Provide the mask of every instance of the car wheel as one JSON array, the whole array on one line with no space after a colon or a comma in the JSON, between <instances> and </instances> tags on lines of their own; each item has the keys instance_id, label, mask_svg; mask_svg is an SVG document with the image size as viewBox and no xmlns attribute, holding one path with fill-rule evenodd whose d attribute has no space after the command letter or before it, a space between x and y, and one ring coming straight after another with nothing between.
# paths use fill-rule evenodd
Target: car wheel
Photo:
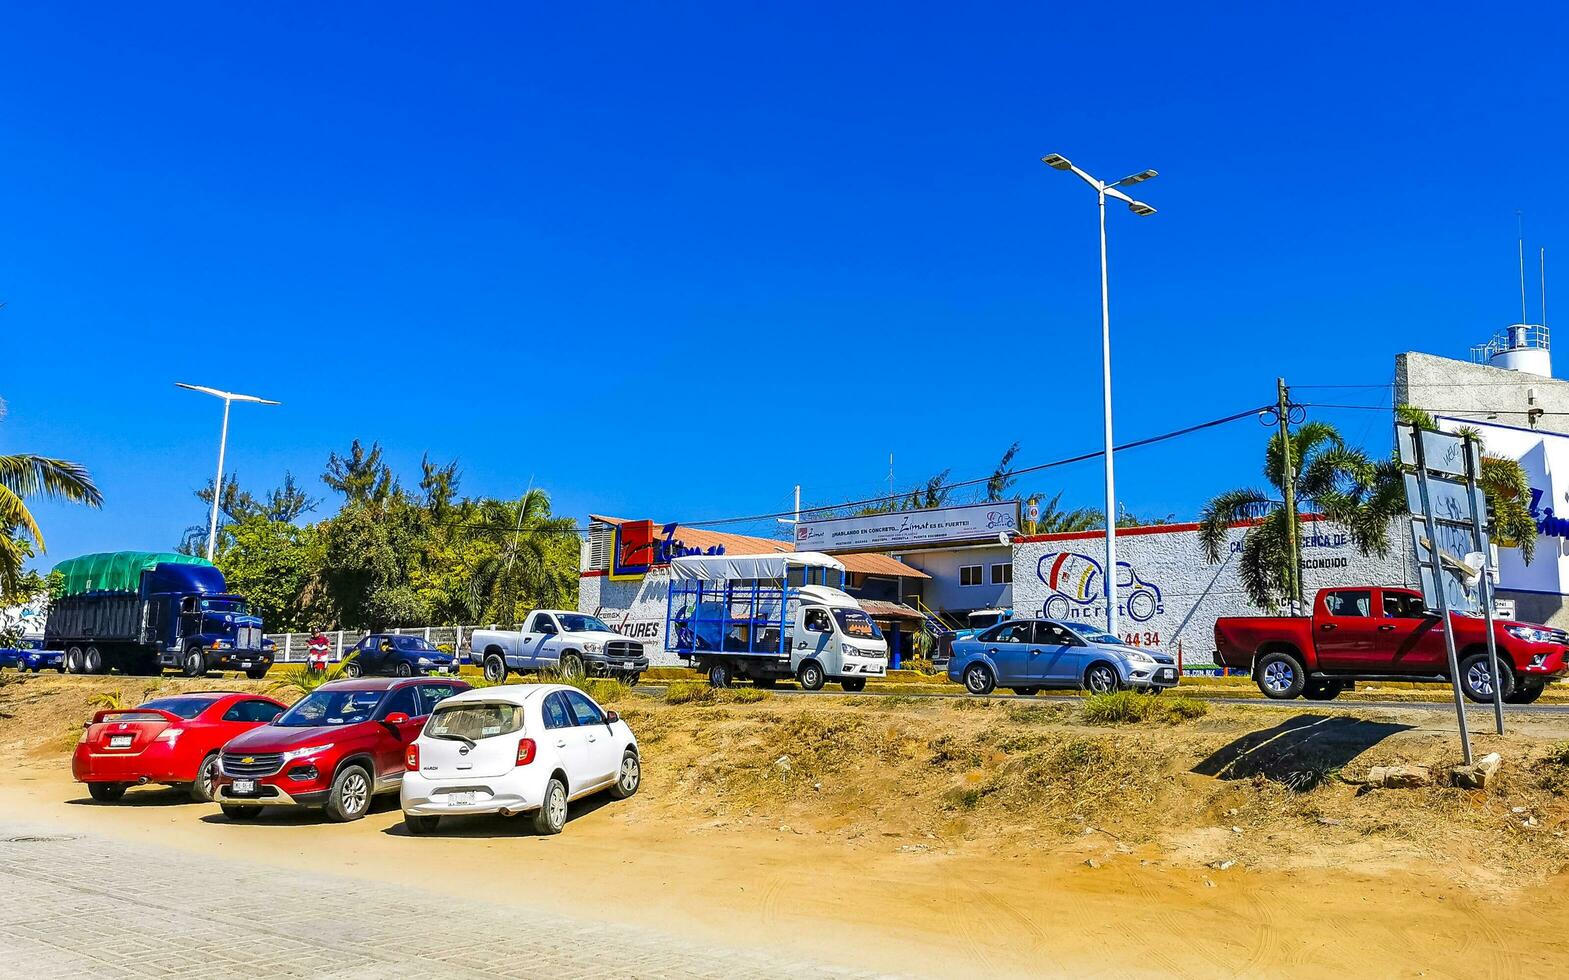
<instances>
[{"instance_id":1,"label":"car wheel","mask_svg":"<svg viewBox=\"0 0 1569 980\"><path fill-rule=\"evenodd\" d=\"M963 676L964 684L967 691L974 695L987 695L995 689L995 680L991 670L986 664L977 662L966 667Z\"/></svg>"},{"instance_id":2,"label":"car wheel","mask_svg":"<svg viewBox=\"0 0 1569 980\"><path fill-rule=\"evenodd\" d=\"M1090 666L1086 671L1083 682L1084 687L1093 694L1099 694L1110 693L1121 689L1123 685L1120 677L1114 668L1103 662L1098 662Z\"/></svg>"},{"instance_id":3,"label":"car wheel","mask_svg":"<svg viewBox=\"0 0 1569 980\"><path fill-rule=\"evenodd\" d=\"M357 660L349 660L344 665L344 675L349 678L360 678L363 674L363 667L359 664Z\"/></svg>"},{"instance_id":4,"label":"car wheel","mask_svg":"<svg viewBox=\"0 0 1569 980\"><path fill-rule=\"evenodd\" d=\"M1291 654L1280 652L1272 652L1260 658L1255 667L1256 683L1266 697L1277 700L1290 700L1300 696L1306 685L1305 671L1300 660Z\"/></svg>"},{"instance_id":5,"label":"car wheel","mask_svg":"<svg viewBox=\"0 0 1569 980\"><path fill-rule=\"evenodd\" d=\"M641 674L638 672L628 672L624 678L624 682L630 687L635 687L639 682L641 678Z\"/></svg>"},{"instance_id":6,"label":"car wheel","mask_svg":"<svg viewBox=\"0 0 1569 980\"><path fill-rule=\"evenodd\" d=\"M215 751L204 758L198 768L195 779L190 786L189 791L191 798L197 802L210 802L214 800L216 795L216 781L218 773L219 754Z\"/></svg>"},{"instance_id":7,"label":"car wheel","mask_svg":"<svg viewBox=\"0 0 1569 980\"><path fill-rule=\"evenodd\" d=\"M64 670L74 674L84 673L81 648L73 646L66 651L62 664Z\"/></svg>"},{"instance_id":8,"label":"car wheel","mask_svg":"<svg viewBox=\"0 0 1569 980\"><path fill-rule=\"evenodd\" d=\"M1533 703L1538 700L1545 690L1545 681L1522 681L1509 696L1504 699L1506 703L1523 705Z\"/></svg>"},{"instance_id":9,"label":"car wheel","mask_svg":"<svg viewBox=\"0 0 1569 980\"><path fill-rule=\"evenodd\" d=\"M823 669L816 661L808 661L799 668L797 678L800 685L804 690L817 691L823 687L826 679Z\"/></svg>"},{"instance_id":10,"label":"car wheel","mask_svg":"<svg viewBox=\"0 0 1569 980\"><path fill-rule=\"evenodd\" d=\"M708 681L710 686L714 688L727 688L731 686L732 680L732 674L730 666L722 662L711 664L708 673Z\"/></svg>"},{"instance_id":11,"label":"car wheel","mask_svg":"<svg viewBox=\"0 0 1569 980\"><path fill-rule=\"evenodd\" d=\"M200 677L205 675L207 671L204 651L198 646L189 650L183 663L183 673L188 677Z\"/></svg>"},{"instance_id":12,"label":"car wheel","mask_svg":"<svg viewBox=\"0 0 1569 980\"><path fill-rule=\"evenodd\" d=\"M634 751L628 749L623 756L617 779L611 790L611 795L617 799L626 799L635 794L640 784L641 773L640 766L640 760Z\"/></svg>"},{"instance_id":13,"label":"car wheel","mask_svg":"<svg viewBox=\"0 0 1569 980\"><path fill-rule=\"evenodd\" d=\"M334 822L349 822L362 818L368 811L373 793L373 786L370 774L360 764L346 767L334 778L325 808L328 818Z\"/></svg>"},{"instance_id":14,"label":"car wheel","mask_svg":"<svg viewBox=\"0 0 1569 980\"><path fill-rule=\"evenodd\" d=\"M1304 699L1319 701L1330 701L1338 697L1344 691L1344 684L1340 681L1311 681L1304 687L1303 694Z\"/></svg>"},{"instance_id":15,"label":"car wheel","mask_svg":"<svg viewBox=\"0 0 1569 980\"><path fill-rule=\"evenodd\" d=\"M1033 696L1037 694L1040 689L1033 687L1016 687L1010 689L1016 694L1023 696Z\"/></svg>"},{"instance_id":16,"label":"car wheel","mask_svg":"<svg viewBox=\"0 0 1569 980\"><path fill-rule=\"evenodd\" d=\"M777 679L772 677L758 677L752 679L752 686L763 689L774 689L777 684Z\"/></svg>"},{"instance_id":17,"label":"car wheel","mask_svg":"<svg viewBox=\"0 0 1569 980\"><path fill-rule=\"evenodd\" d=\"M87 646L83 652L83 669L86 674L105 674L107 670L101 651L95 646Z\"/></svg>"},{"instance_id":18,"label":"car wheel","mask_svg":"<svg viewBox=\"0 0 1569 980\"><path fill-rule=\"evenodd\" d=\"M584 662L577 653L568 653L561 656L559 663L559 672L563 678L577 679L585 676Z\"/></svg>"},{"instance_id":19,"label":"car wheel","mask_svg":"<svg viewBox=\"0 0 1569 980\"><path fill-rule=\"evenodd\" d=\"M261 815L261 807L240 805L228 803L220 803L220 809L224 816L231 821L244 821L256 819Z\"/></svg>"},{"instance_id":20,"label":"car wheel","mask_svg":"<svg viewBox=\"0 0 1569 980\"><path fill-rule=\"evenodd\" d=\"M538 835L553 835L561 833L565 826L568 806L566 788L559 778L552 777L547 784L541 806L533 818L533 829Z\"/></svg>"},{"instance_id":21,"label":"car wheel","mask_svg":"<svg viewBox=\"0 0 1569 980\"><path fill-rule=\"evenodd\" d=\"M1478 703L1492 703L1494 692L1490 658L1485 652L1466 657L1460 664L1462 690L1468 699ZM1507 701L1514 692L1514 675L1504 660L1500 657L1498 681L1503 700Z\"/></svg>"},{"instance_id":22,"label":"car wheel","mask_svg":"<svg viewBox=\"0 0 1569 980\"><path fill-rule=\"evenodd\" d=\"M854 693L864 691L866 684L865 678L854 678L840 681L843 691Z\"/></svg>"},{"instance_id":23,"label":"car wheel","mask_svg":"<svg viewBox=\"0 0 1569 980\"><path fill-rule=\"evenodd\" d=\"M395 672L396 676L403 677L412 677L414 672L412 665L406 662L401 662L396 665Z\"/></svg>"},{"instance_id":24,"label":"car wheel","mask_svg":"<svg viewBox=\"0 0 1569 980\"><path fill-rule=\"evenodd\" d=\"M433 833L439 825L440 817L433 815L417 815L404 813L404 824L409 833L413 835L427 835Z\"/></svg>"},{"instance_id":25,"label":"car wheel","mask_svg":"<svg viewBox=\"0 0 1569 980\"><path fill-rule=\"evenodd\" d=\"M96 801L103 802L113 802L122 798L127 788L123 783L93 782L87 784L90 796Z\"/></svg>"},{"instance_id":26,"label":"car wheel","mask_svg":"<svg viewBox=\"0 0 1569 980\"><path fill-rule=\"evenodd\" d=\"M248 679L257 680L263 679L269 670L264 667L245 671Z\"/></svg>"},{"instance_id":27,"label":"car wheel","mask_svg":"<svg viewBox=\"0 0 1569 980\"><path fill-rule=\"evenodd\" d=\"M496 654L491 654L484 659L483 666L485 679L490 683L497 684L504 682L507 676L508 669L503 657Z\"/></svg>"}]
</instances>

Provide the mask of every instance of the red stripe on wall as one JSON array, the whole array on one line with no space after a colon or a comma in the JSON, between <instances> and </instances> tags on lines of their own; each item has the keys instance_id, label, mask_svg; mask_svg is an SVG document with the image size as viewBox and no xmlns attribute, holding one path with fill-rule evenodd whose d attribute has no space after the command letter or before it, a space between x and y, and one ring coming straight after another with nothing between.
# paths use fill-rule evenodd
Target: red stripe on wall
<instances>
[{"instance_id":1,"label":"red stripe on wall","mask_svg":"<svg viewBox=\"0 0 1569 980\"><path fill-rule=\"evenodd\" d=\"M1197 523L1181 523L1177 524L1151 525L1127 528L1119 528L1116 532L1117 538L1145 535L1192 532L1201 526ZM1013 543L1025 543L1099 539L1104 538L1106 532L1102 530L1036 535L1022 535L1012 538ZM1308 523L1326 520L1323 515L1299 515L1299 523ZM1231 528L1248 527L1253 526L1258 521L1244 521L1231 524Z\"/></svg>"}]
</instances>

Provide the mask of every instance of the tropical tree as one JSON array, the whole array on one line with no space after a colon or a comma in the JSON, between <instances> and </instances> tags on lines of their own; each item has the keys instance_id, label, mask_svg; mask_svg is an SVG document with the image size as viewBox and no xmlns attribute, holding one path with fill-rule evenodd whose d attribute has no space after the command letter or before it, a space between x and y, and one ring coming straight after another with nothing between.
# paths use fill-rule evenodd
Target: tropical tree
<instances>
[{"instance_id":1,"label":"tropical tree","mask_svg":"<svg viewBox=\"0 0 1569 980\"><path fill-rule=\"evenodd\" d=\"M479 502L468 538L472 557L466 564L466 609L476 621L518 622L526 610L538 605L557 606L576 596L578 539L572 519L552 516L549 494L533 487L517 502L490 500ZM486 538L487 548L472 547L476 536Z\"/></svg>"},{"instance_id":2,"label":"tropical tree","mask_svg":"<svg viewBox=\"0 0 1569 980\"><path fill-rule=\"evenodd\" d=\"M31 454L0 455L0 604L9 604L23 597L23 563L34 552L46 552L44 536L25 501L34 497L80 503L93 507L101 507L102 497L87 470L79 464L65 460ZM0 400L0 421L5 417L5 404Z\"/></svg>"}]
</instances>

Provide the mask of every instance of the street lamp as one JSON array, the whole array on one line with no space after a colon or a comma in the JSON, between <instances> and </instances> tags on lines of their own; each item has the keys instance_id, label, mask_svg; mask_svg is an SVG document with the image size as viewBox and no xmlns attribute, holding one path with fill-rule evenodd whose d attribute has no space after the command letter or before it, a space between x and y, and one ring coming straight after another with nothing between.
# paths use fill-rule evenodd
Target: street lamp
<instances>
[{"instance_id":1,"label":"street lamp","mask_svg":"<svg viewBox=\"0 0 1569 980\"><path fill-rule=\"evenodd\" d=\"M1126 203L1134 214L1144 216L1155 214L1157 209L1116 189L1141 183L1158 175L1152 168L1109 183L1102 182L1073 164L1062 155L1053 153L1042 158L1042 162L1056 170L1071 171L1097 191L1099 207L1102 312L1103 393L1106 539L1106 562L1103 574L1107 611L1107 632L1117 635L1117 568L1115 534L1117 512L1114 487L1111 368L1105 217L1106 198L1110 196Z\"/></svg>"},{"instance_id":2,"label":"street lamp","mask_svg":"<svg viewBox=\"0 0 1569 980\"><path fill-rule=\"evenodd\" d=\"M181 383L175 383L179 387L208 394L224 399L224 413L217 472L215 483L206 556L209 561L213 560L215 548L216 529L219 501L222 491L222 477L224 464L230 406L235 401L251 402L269 405L277 405L281 403L254 396L227 392L204 386Z\"/></svg>"}]
</instances>

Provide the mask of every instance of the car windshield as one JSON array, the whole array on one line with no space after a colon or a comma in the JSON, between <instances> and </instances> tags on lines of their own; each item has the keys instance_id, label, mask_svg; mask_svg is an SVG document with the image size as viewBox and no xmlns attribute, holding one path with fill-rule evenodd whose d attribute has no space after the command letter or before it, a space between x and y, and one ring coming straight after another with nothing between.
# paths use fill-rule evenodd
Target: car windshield
<instances>
[{"instance_id":1,"label":"car windshield","mask_svg":"<svg viewBox=\"0 0 1569 980\"><path fill-rule=\"evenodd\" d=\"M588 615L566 613L557 615L563 631L572 633L585 632L613 632L610 627L597 617Z\"/></svg>"},{"instance_id":2,"label":"car windshield","mask_svg":"<svg viewBox=\"0 0 1569 980\"><path fill-rule=\"evenodd\" d=\"M284 727L306 727L354 724L370 719L386 691L345 691L317 690L307 696L274 721L274 725Z\"/></svg>"},{"instance_id":3,"label":"car windshield","mask_svg":"<svg viewBox=\"0 0 1569 980\"><path fill-rule=\"evenodd\" d=\"M1125 645L1121 639L1112 634L1094 628L1082 626L1069 627L1088 643L1100 645Z\"/></svg>"},{"instance_id":4,"label":"car windshield","mask_svg":"<svg viewBox=\"0 0 1569 980\"><path fill-rule=\"evenodd\" d=\"M518 732L523 729L523 710L521 706L505 703L461 703L437 708L424 730L425 736L470 741Z\"/></svg>"},{"instance_id":5,"label":"car windshield","mask_svg":"<svg viewBox=\"0 0 1569 980\"><path fill-rule=\"evenodd\" d=\"M193 719L206 708L212 704L212 700L204 698L178 697L153 699L140 705L139 709L150 709L168 712L186 720Z\"/></svg>"},{"instance_id":6,"label":"car windshield","mask_svg":"<svg viewBox=\"0 0 1569 980\"><path fill-rule=\"evenodd\" d=\"M836 608L832 612L844 635L853 638L881 639L883 635L877 625L862 609Z\"/></svg>"}]
</instances>

